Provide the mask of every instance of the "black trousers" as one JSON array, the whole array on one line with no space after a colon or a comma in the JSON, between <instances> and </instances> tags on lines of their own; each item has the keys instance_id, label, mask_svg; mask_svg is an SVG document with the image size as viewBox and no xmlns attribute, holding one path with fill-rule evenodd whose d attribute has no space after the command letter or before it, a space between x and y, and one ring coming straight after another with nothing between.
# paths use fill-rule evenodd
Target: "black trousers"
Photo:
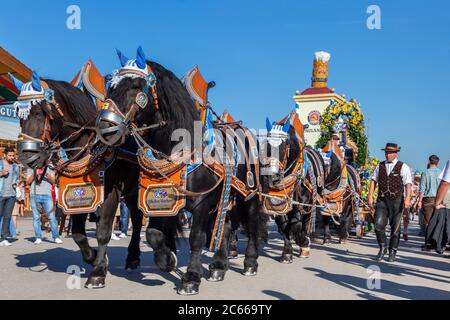
<instances>
[{"instance_id":1,"label":"black trousers","mask_svg":"<svg viewBox=\"0 0 450 320\"><path fill-rule=\"evenodd\" d=\"M388 221L391 229L389 248L390 249L398 250L397 249L399 245L402 216L404 203L403 202L403 198L394 199L390 199L380 198L377 202L375 217L375 225L377 240L380 247L387 247L387 237L385 231Z\"/></svg>"}]
</instances>

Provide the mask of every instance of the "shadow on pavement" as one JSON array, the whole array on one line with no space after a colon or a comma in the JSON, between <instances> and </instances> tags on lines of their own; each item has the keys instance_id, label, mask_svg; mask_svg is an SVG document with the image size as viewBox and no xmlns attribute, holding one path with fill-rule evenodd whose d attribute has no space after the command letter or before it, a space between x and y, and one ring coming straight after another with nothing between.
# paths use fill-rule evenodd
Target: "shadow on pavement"
<instances>
[{"instance_id":1,"label":"shadow on pavement","mask_svg":"<svg viewBox=\"0 0 450 320\"><path fill-rule=\"evenodd\" d=\"M411 285L405 285L382 279L381 282L381 289L375 291L382 293L405 299L450 299L450 293L447 291L428 287ZM315 268L306 267L305 270L314 272L316 276L357 292L358 296L364 299L374 300L375 299L382 299L370 293L362 290L363 288L367 290L367 279L354 276L331 273Z\"/></svg>"},{"instance_id":2,"label":"shadow on pavement","mask_svg":"<svg viewBox=\"0 0 450 320\"><path fill-rule=\"evenodd\" d=\"M16 262L16 266L20 268L26 268L33 272L51 271L57 273L66 273L69 266L74 265L78 266L82 269L86 269L86 273L82 277L86 279L93 267L83 262L80 252L60 247L59 247L37 252L15 255ZM137 269L129 272L124 269L127 252L127 247L108 247L108 257L109 261L108 272L115 276L123 278L140 284L152 286L163 285L163 281L155 279L145 279L149 273L157 274L169 282L173 283L175 287L181 281L173 274L160 271L157 267L153 265L153 252L145 252L141 253L141 266ZM143 264L150 264L153 266L143 266Z\"/></svg>"},{"instance_id":3,"label":"shadow on pavement","mask_svg":"<svg viewBox=\"0 0 450 320\"><path fill-rule=\"evenodd\" d=\"M263 293L270 296L277 298L280 300L295 300L295 299L283 293L277 291L269 290L262 290Z\"/></svg>"}]
</instances>

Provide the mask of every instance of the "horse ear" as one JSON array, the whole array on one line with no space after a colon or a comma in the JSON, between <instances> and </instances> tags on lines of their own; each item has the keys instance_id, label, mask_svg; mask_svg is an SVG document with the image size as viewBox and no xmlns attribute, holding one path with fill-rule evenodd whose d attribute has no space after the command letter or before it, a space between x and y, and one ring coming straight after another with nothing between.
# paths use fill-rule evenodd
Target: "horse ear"
<instances>
[{"instance_id":1,"label":"horse ear","mask_svg":"<svg viewBox=\"0 0 450 320\"><path fill-rule=\"evenodd\" d=\"M268 132L270 132L272 128L272 125L268 117L266 117L266 128Z\"/></svg>"},{"instance_id":2,"label":"horse ear","mask_svg":"<svg viewBox=\"0 0 450 320\"><path fill-rule=\"evenodd\" d=\"M16 78L10 73L8 71L8 74L12 80L15 86L19 92L21 91L23 86L23 82Z\"/></svg>"},{"instance_id":3,"label":"horse ear","mask_svg":"<svg viewBox=\"0 0 450 320\"><path fill-rule=\"evenodd\" d=\"M289 131L290 125L290 117L288 118L287 119L282 128L283 132L287 132L286 133Z\"/></svg>"},{"instance_id":4,"label":"horse ear","mask_svg":"<svg viewBox=\"0 0 450 320\"><path fill-rule=\"evenodd\" d=\"M283 131L287 133L289 132L289 128L291 127L291 118L288 118L284 124L283 125Z\"/></svg>"},{"instance_id":5,"label":"horse ear","mask_svg":"<svg viewBox=\"0 0 450 320\"><path fill-rule=\"evenodd\" d=\"M32 74L32 86L34 90L40 92L42 89L42 87L40 83L40 78L36 71L33 71Z\"/></svg>"},{"instance_id":6,"label":"horse ear","mask_svg":"<svg viewBox=\"0 0 450 320\"><path fill-rule=\"evenodd\" d=\"M116 48L116 52L118 56L122 67L125 66L125 65L129 60L120 50Z\"/></svg>"},{"instance_id":7,"label":"horse ear","mask_svg":"<svg viewBox=\"0 0 450 320\"><path fill-rule=\"evenodd\" d=\"M139 46L139 48L137 50L136 62L137 66L141 69L144 69L146 66L146 61L145 54L141 46Z\"/></svg>"}]
</instances>

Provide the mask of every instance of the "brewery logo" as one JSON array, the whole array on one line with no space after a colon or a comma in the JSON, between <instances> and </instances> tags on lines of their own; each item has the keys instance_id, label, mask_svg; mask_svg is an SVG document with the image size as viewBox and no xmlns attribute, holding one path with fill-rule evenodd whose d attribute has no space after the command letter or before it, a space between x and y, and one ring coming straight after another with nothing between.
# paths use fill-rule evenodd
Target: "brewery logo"
<instances>
[{"instance_id":1,"label":"brewery logo","mask_svg":"<svg viewBox=\"0 0 450 320\"><path fill-rule=\"evenodd\" d=\"M311 111L308 115L308 123L312 125L317 125L319 124L321 119L321 115L319 111L315 110L313 111Z\"/></svg>"},{"instance_id":2,"label":"brewery logo","mask_svg":"<svg viewBox=\"0 0 450 320\"><path fill-rule=\"evenodd\" d=\"M75 188L74 190L73 188L73 193L74 197L80 197L86 195L86 193L87 193L85 188Z\"/></svg>"},{"instance_id":3,"label":"brewery logo","mask_svg":"<svg viewBox=\"0 0 450 320\"><path fill-rule=\"evenodd\" d=\"M166 189L156 189L158 190L154 191L154 197L157 199L162 198L166 198L168 197L168 193Z\"/></svg>"}]
</instances>

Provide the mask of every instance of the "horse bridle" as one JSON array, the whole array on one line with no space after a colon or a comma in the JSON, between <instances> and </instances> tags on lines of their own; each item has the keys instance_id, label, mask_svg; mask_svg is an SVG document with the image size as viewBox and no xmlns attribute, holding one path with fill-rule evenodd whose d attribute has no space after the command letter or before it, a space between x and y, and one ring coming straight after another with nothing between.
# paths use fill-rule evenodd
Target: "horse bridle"
<instances>
[{"instance_id":1,"label":"horse bridle","mask_svg":"<svg viewBox=\"0 0 450 320\"><path fill-rule=\"evenodd\" d=\"M51 91L50 96L45 98L45 106L41 104L41 108L47 108L47 110L43 109L45 116L44 129L40 137L38 138L30 136L24 133L19 134L19 140L17 143L19 153L26 152L34 152L36 154L26 159L21 159L22 163L27 165L38 159L44 152L47 157L50 153L50 157L60 148L62 144L76 136L85 129L95 129L85 126L95 119L95 118L88 122L84 127L64 120L64 113L55 99L54 96L53 90L49 89L47 84L41 80L41 83L47 87L47 91ZM63 127L70 127L78 129L62 140L58 139L62 131L59 131L53 138L51 135L50 121L54 120L54 117L51 113L52 107L57 111L59 116L63 123ZM67 149L64 151L73 150L80 150L73 158L74 159L78 158L83 151L88 147L89 143L92 139L93 135L92 134L86 146Z\"/></svg>"},{"instance_id":2,"label":"horse bridle","mask_svg":"<svg viewBox=\"0 0 450 320\"><path fill-rule=\"evenodd\" d=\"M47 84L41 80L41 83L44 88L49 94L46 94L44 102L46 104L40 106L45 114L44 129L40 137L38 138L30 136L24 133L19 133L19 138L17 145L19 153L28 152L35 152L36 154L26 159L21 159L22 162L27 165L38 159L43 153L48 153L53 149L54 143L58 137L60 133L59 131L52 139L51 134L50 121L54 119L53 115L51 114L52 106L56 109L62 120L64 116L64 114L59 105L54 98L54 94L53 90L49 89ZM46 106L47 110L42 109Z\"/></svg>"},{"instance_id":3,"label":"horse bridle","mask_svg":"<svg viewBox=\"0 0 450 320\"><path fill-rule=\"evenodd\" d=\"M278 159L274 157L270 157L266 159L264 159L263 164L263 166L267 166L276 165L280 171L288 171L283 169L287 168L286 167L290 152L290 144L286 143L286 147L283 153L283 158L282 156L281 161ZM267 142L269 145L270 143L268 140L275 135L270 133L266 136L268 137ZM289 137L284 136L276 135L276 137L281 139L285 138L287 142L288 138Z\"/></svg>"},{"instance_id":4,"label":"horse bridle","mask_svg":"<svg viewBox=\"0 0 450 320\"><path fill-rule=\"evenodd\" d=\"M137 93L131 106L125 115L121 112L116 103L110 98L105 101L101 110L97 118L96 124L97 138L103 143L109 146L115 145L120 139L122 144L130 131L137 132L164 126L167 123L164 120L157 124L148 126L137 127L134 123L134 119L138 111L147 107L148 101L147 94L151 93L156 111L159 111L159 102L156 87L156 77L149 65L147 65L149 73L145 78L146 84L143 90ZM113 125L106 128L99 128L98 125L102 122L107 122ZM104 137L105 134L115 134L115 138L108 141ZM128 73L138 74L129 70Z\"/></svg>"}]
</instances>

